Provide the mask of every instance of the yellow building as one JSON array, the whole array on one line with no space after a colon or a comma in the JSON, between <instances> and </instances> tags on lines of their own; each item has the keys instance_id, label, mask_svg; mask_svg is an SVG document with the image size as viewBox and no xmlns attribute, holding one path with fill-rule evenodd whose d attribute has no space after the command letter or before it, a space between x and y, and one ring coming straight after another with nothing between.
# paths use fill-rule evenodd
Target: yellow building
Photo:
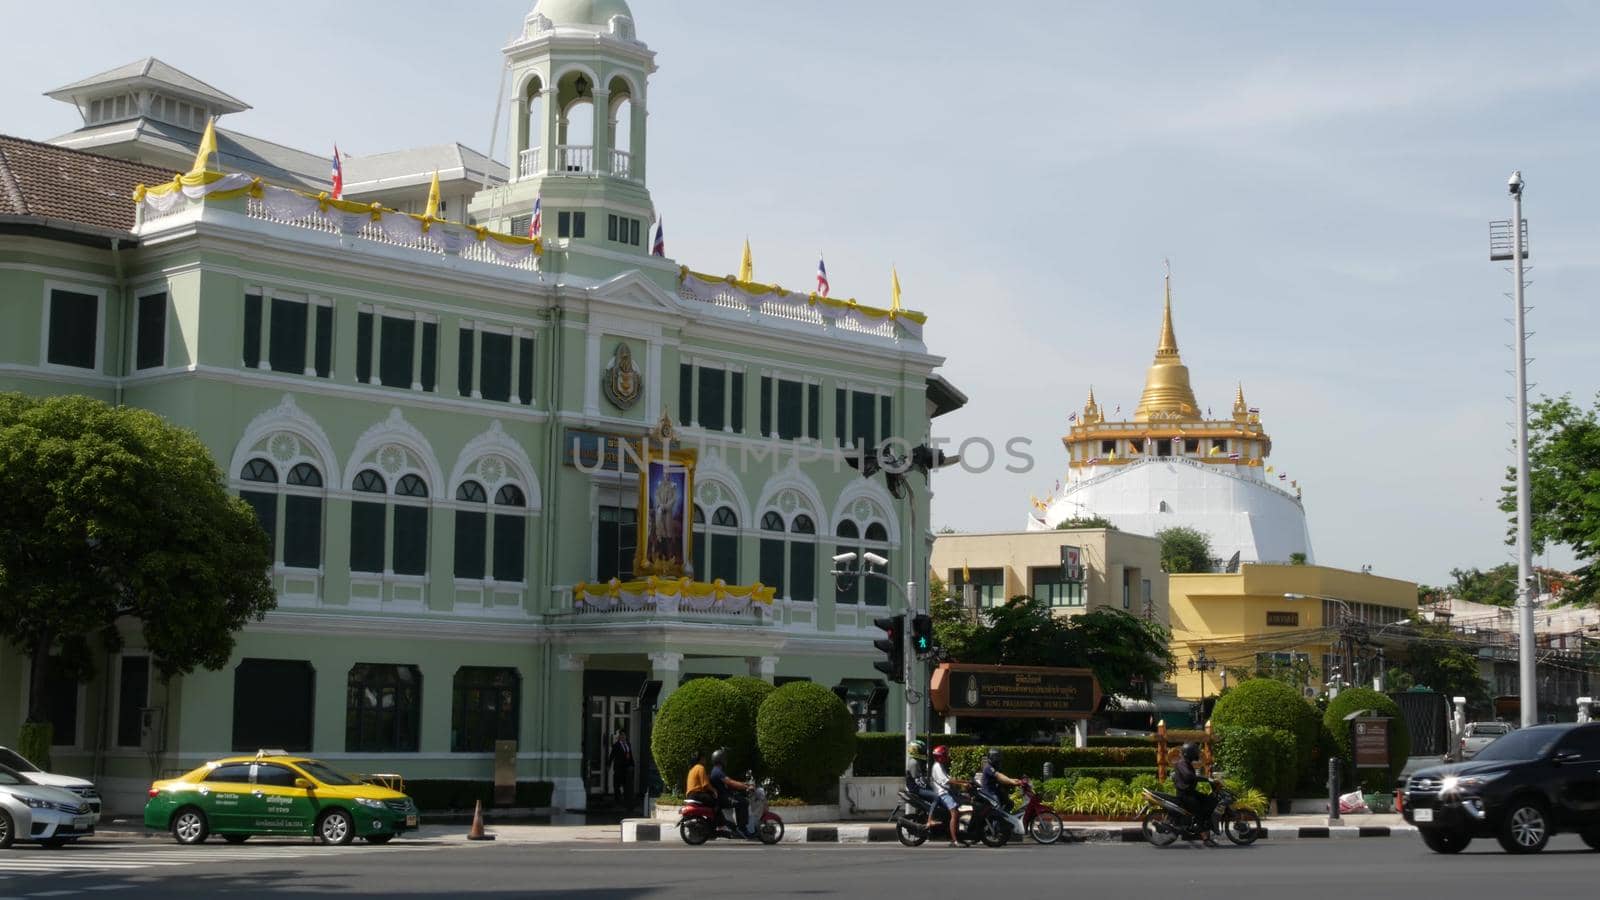
<instances>
[{"instance_id":1,"label":"yellow building","mask_svg":"<svg viewBox=\"0 0 1600 900\"><path fill-rule=\"evenodd\" d=\"M1336 672L1352 683L1370 682L1376 666L1371 659L1355 658L1347 668L1344 636L1364 633L1369 639L1381 637L1385 627L1412 617L1417 607L1417 589L1413 582L1322 566L1246 564L1236 572L1167 575L1170 599L1171 647L1177 669L1175 680L1179 696L1193 700L1216 694L1223 686L1227 669L1299 668L1306 676L1303 688L1316 692Z\"/></svg>"},{"instance_id":2,"label":"yellow building","mask_svg":"<svg viewBox=\"0 0 1600 900\"><path fill-rule=\"evenodd\" d=\"M1043 531L936 535L930 566L958 598L964 585L971 584L979 608L998 606L1016 595L1027 595L1046 603L1057 616L1077 615L1095 608L1110 607L1168 625L1168 576L1160 569L1160 542L1155 538L1106 529L1085 528ZM1075 571L1062 564L1070 550L1077 550Z\"/></svg>"}]
</instances>

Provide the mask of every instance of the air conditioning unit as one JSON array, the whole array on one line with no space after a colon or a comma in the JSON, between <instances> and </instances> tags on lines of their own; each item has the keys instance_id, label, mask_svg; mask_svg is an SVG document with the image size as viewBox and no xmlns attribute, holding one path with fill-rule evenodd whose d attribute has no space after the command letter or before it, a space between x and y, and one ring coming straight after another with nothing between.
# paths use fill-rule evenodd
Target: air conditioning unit
<instances>
[{"instance_id":1,"label":"air conditioning unit","mask_svg":"<svg viewBox=\"0 0 1600 900\"><path fill-rule=\"evenodd\" d=\"M149 753L159 753L165 751L164 707L142 707L140 711L140 748Z\"/></svg>"}]
</instances>

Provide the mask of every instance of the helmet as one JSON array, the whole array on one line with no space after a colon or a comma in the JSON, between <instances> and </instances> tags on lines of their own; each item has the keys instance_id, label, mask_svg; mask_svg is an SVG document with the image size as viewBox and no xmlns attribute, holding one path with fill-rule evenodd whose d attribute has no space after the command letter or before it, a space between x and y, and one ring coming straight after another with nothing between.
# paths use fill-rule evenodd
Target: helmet
<instances>
[{"instance_id":1,"label":"helmet","mask_svg":"<svg viewBox=\"0 0 1600 900\"><path fill-rule=\"evenodd\" d=\"M1191 762L1195 762L1199 760L1201 756L1201 749L1198 743L1190 741L1182 745L1181 752L1182 757Z\"/></svg>"},{"instance_id":2,"label":"helmet","mask_svg":"<svg viewBox=\"0 0 1600 900\"><path fill-rule=\"evenodd\" d=\"M931 756L937 762L944 763L948 762L949 756L949 752L946 746L941 745L933 748Z\"/></svg>"},{"instance_id":3,"label":"helmet","mask_svg":"<svg viewBox=\"0 0 1600 900\"><path fill-rule=\"evenodd\" d=\"M1001 764L1003 757L1001 749L997 747L992 747L987 752L986 756L987 760L992 767L999 768Z\"/></svg>"},{"instance_id":4,"label":"helmet","mask_svg":"<svg viewBox=\"0 0 1600 900\"><path fill-rule=\"evenodd\" d=\"M727 760L727 750L724 748L719 748L712 753L711 759L713 766L722 766L726 764Z\"/></svg>"},{"instance_id":5,"label":"helmet","mask_svg":"<svg viewBox=\"0 0 1600 900\"><path fill-rule=\"evenodd\" d=\"M908 747L908 755L914 758L921 758L926 754L927 750L925 743L920 740L913 740Z\"/></svg>"},{"instance_id":6,"label":"helmet","mask_svg":"<svg viewBox=\"0 0 1600 900\"><path fill-rule=\"evenodd\" d=\"M696 749L689 754L689 762L691 766L699 763L703 760L704 756L703 750Z\"/></svg>"}]
</instances>

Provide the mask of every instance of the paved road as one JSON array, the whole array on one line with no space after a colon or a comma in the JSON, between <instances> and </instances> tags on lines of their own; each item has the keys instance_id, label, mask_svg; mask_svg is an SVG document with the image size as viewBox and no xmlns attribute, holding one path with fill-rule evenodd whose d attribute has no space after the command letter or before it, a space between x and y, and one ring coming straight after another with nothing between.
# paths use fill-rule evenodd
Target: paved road
<instances>
[{"instance_id":1,"label":"paved road","mask_svg":"<svg viewBox=\"0 0 1600 900\"><path fill-rule=\"evenodd\" d=\"M1411 838L1266 842L1246 849L1125 845L948 849L937 845L910 850L893 845L717 845L700 848L661 846L531 845L398 842L385 847L328 848L302 843L182 848L137 842L49 851L21 848L1 852L0 900L16 897L183 897L372 896L466 900L637 900L793 897L956 897L1001 900L1016 898L1180 896L1185 900L1238 900L1242 897L1355 900L1504 900L1508 897L1590 897L1600 860L1573 837L1561 837L1540 857L1508 857L1484 841L1459 857L1437 857ZM41 860L58 860L23 873L16 865Z\"/></svg>"}]
</instances>

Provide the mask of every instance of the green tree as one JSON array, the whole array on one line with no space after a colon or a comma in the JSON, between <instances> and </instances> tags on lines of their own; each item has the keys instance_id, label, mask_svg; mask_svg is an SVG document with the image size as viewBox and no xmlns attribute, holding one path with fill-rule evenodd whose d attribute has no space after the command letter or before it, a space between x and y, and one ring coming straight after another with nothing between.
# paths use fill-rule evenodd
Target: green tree
<instances>
[{"instance_id":1,"label":"green tree","mask_svg":"<svg viewBox=\"0 0 1600 900\"><path fill-rule=\"evenodd\" d=\"M1543 398L1531 406L1529 428L1529 469L1531 492L1531 535L1534 552L1543 552L1551 543L1568 547L1585 566L1568 587L1567 600L1580 605L1592 605L1600 596L1600 567L1594 564L1600 557L1600 425L1596 409L1585 409L1573 402L1569 394L1558 398ZM1500 508L1514 517L1516 507L1514 471L1510 469Z\"/></svg>"},{"instance_id":2,"label":"green tree","mask_svg":"<svg viewBox=\"0 0 1600 900\"><path fill-rule=\"evenodd\" d=\"M1210 572L1212 553L1209 535L1196 529L1185 526L1174 526L1158 531L1155 536L1161 541L1161 557L1163 569L1170 574Z\"/></svg>"},{"instance_id":3,"label":"green tree","mask_svg":"<svg viewBox=\"0 0 1600 900\"><path fill-rule=\"evenodd\" d=\"M115 645L119 618L137 619L159 672L165 677L225 666L233 651L235 631L274 608L275 598L268 574L271 545L247 503L229 494L207 448L193 433L169 425L152 412L110 406L83 396L34 398L0 393L0 636L24 649L32 657L27 722L47 722L47 667L55 649L64 661L88 660L87 639L98 634Z\"/></svg>"},{"instance_id":4,"label":"green tree","mask_svg":"<svg viewBox=\"0 0 1600 900\"><path fill-rule=\"evenodd\" d=\"M1055 530L1084 529L1104 529L1114 531L1119 530L1111 521L1099 515L1071 517L1055 525Z\"/></svg>"},{"instance_id":5,"label":"green tree","mask_svg":"<svg viewBox=\"0 0 1600 900\"><path fill-rule=\"evenodd\" d=\"M1478 656L1472 646L1456 640L1448 628L1423 624L1418 626L1417 637L1408 642L1405 661L1393 667L1409 678L1410 684L1403 687L1392 681L1400 690L1414 686L1425 687L1449 697L1460 696L1466 697L1470 708L1486 709L1491 699L1490 689L1480 673Z\"/></svg>"},{"instance_id":6,"label":"green tree","mask_svg":"<svg viewBox=\"0 0 1600 900\"><path fill-rule=\"evenodd\" d=\"M1466 569L1452 569L1450 573L1454 581L1448 591L1456 598L1472 602L1506 607L1515 606L1517 567L1514 563L1504 563L1485 571L1476 568Z\"/></svg>"}]
</instances>

